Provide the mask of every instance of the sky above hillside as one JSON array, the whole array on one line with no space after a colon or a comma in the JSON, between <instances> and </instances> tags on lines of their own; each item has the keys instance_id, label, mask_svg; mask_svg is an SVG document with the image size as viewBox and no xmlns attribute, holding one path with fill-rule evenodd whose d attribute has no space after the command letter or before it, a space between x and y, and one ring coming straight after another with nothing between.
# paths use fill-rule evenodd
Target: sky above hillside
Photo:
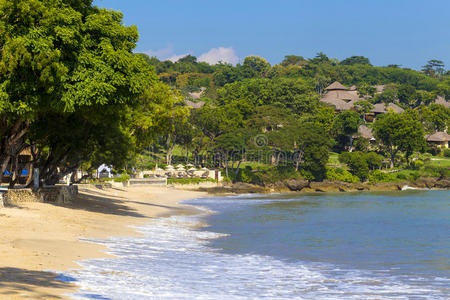
<instances>
[{"instance_id":1,"label":"sky above hillside","mask_svg":"<svg viewBox=\"0 0 450 300\"><path fill-rule=\"evenodd\" d=\"M161 59L170 59L174 60L187 54L196 55L200 60L213 63L219 60L235 63L242 62L246 56L255 55L264 57L272 64L280 63L285 55L293 54L311 58L318 52L322 51L332 58L342 59L354 55L360 55L368 57L374 65L400 64L404 67L419 69L430 59L441 59L446 65L446 69L450 69L450 0L381 0L373 1L351 0L340 1L334 0L230 0L226 1L206 0L170 0L160 1L138 0L94 0L97 6L119 10L124 13L124 21L126 25L138 25L140 38L136 52L143 52Z\"/></svg>"}]
</instances>

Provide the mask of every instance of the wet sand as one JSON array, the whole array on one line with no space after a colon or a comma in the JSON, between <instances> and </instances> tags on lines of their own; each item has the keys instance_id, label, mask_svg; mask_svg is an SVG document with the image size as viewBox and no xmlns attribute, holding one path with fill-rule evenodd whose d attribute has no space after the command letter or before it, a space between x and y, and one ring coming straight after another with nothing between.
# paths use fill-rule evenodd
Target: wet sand
<instances>
[{"instance_id":1,"label":"wet sand","mask_svg":"<svg viewBox=\"0 0 450 300\"><path fill-rule=\"evenodd\" d=\"M74 283L67 283L54 279L58 275L47 270L64 270L80 268L77 261L93 258L106 257L105 248L100 245L79 241L79 238L106 238L112 236L134 236L139 234L128 225L137 225L146 223L149 219L172 214L185 214L196 213L195 209L189 206L180 205L179 201L205 196L205 193L157 187L143 187L115 188L104 190L93 188L79 188L80 195L71 205L58 205L42 203L25 203L15 207L0 208L0 215L1 232L0 237L0 299L64 299L68 297L63 294L69 293L78 289Z\"/></svg>"}]
</instances>

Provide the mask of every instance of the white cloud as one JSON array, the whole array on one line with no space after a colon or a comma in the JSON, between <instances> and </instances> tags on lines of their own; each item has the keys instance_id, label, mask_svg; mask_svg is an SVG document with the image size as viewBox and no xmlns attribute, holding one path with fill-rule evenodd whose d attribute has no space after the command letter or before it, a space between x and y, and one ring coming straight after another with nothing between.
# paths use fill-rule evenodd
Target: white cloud
<instances>
[{"instance_id":1,"label":"white cloud","mask_svg":"<svg viewBox=\"0 0 450 300\"><path fill-rule=\"evenodd\" d=\"M220 62L229 63L234 65L239 62L239 58L235 51L232 47L227 48L223 47L219 47L217 48L213 48L207 52L202 54L198 58L198 62L206 62L210 64L216 64ZM144 53L150 56L150 57L154 56L163 61L168 60L175 62L184 57L190 54L189 52L184 54L176 54L172 45L170 45L165 48L160 49L156 50L149 50Z\"/></svg>"},{"instance_id":2,"label":"white cloud","mask_svg":"<svg viewBox=\"0 0 450 300\"><path fill-rule=\"evenodd\" d=\"M168 58L166 59L171 61L173 62L176 62L180 59L190 54L188 53L184 54L178 55L175 54Z\"/></svg>"},{"instance_id":3,"label":"white cloud","mask_svg":"<svg viewBox=\"0 0 450 300\"><path fill-rule=\"evenodd\" d=\"M188 55L188 53L184 54L178 55L175 53L172 45L170 45L165 48L160 49L156 50L151 50L151 49L145 52L145 54L149 55L151 57L153 56L158 58L158 59L163 61L166 60L170 60L174 62Z\"/></svg>"},{"instance_id":4,"label":"white cloud","mask_svg":"<svg viewBox=\"0 0 450 300\"><path fill-rule=\"evenodd\" d=\"M227 48L223 47L219 47L217 48L213 48L207 52L202 54L198 59L198 61L202 62L206 62L210 64L216 64L220 62L229 63L234 65L238 63L239 62L239 58L236 53L234 49L231 47Z\"/></svg>"}]
</instances>

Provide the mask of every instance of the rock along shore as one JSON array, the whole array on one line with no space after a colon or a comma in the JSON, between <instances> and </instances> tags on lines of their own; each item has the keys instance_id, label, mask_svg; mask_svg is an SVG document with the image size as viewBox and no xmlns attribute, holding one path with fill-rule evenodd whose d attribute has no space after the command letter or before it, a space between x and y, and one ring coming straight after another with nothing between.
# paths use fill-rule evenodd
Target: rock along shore
<instances>
[{"instance_id":1,"label":"rock along shore","mask_svg":"<svg viewBox=\"0 0 450 300\"><path fill-rule=\"evenodd\" d=\"M420 178L413 182L398 182L376 183L372 184L368 183L353 183L333 181L313 182L302 179L293 179L285 181L269 186L262 186L245 183L226 184L221 186L199 188L199 190L217 194L226 193L242 194L251 193L289 192L313 193L314 192L346 192L369 191L398 191L402 190L406 187L421 189L450 189L450 179L446 178L430 178Z\"/></svg>"}]
</instances>

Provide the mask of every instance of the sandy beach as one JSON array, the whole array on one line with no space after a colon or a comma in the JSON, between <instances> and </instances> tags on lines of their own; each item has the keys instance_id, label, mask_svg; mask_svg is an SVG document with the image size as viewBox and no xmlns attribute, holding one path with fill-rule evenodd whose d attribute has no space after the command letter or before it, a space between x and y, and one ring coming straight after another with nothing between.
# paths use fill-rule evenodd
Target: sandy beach
<instances>
[{"instance_id":1,"label":"sandy beach","mask_svg":"<svg viewBox=\"0 0 450 300\"><path fill-rule=\"evenodd\" d=\"M169 214L195 213L195 209L191 207L180 205L179 201L200 197L206 194L198 192L152 187L134 187L123 189L114 188L105 190L94 188L79 188L80 196L72 204L63 206L41 203L25 203L18 207L9 207L0 209L0 222L1 226L0 245L0 299L65 299L64 294L76 290L76 285L55 280L56 274L47 270L64 270L80 268L77 261L93 258L106 257L105 248L99 245L79 241L79 238L106 238L112 236L130 236L139 235L128 225L137 225L146 223L149 219Z\"/></svg>"}]
</instances>

